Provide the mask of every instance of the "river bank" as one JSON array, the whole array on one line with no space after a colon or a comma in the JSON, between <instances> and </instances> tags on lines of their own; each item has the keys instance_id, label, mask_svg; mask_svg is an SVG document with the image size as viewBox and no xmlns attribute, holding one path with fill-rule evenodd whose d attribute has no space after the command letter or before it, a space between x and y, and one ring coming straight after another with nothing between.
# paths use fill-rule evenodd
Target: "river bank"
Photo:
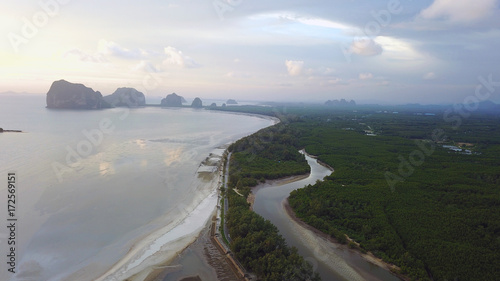
<instances>
[{"instance_id":1,"label":"river bank","mask_svg":"<svg viewBox=\"0 0 500 281\"><path fill-rule=\"evenodd\" d=\"M344 249L344 250L354 252L359 255L364 259L369 262L390 272L394 275L401 279L406 281L410 281L410 278L396 272L401 268L386 262L372 254L371 252L363 253L360 250L351 248L348 245L339 243L336 239L325 233L309 225L296 216L295 213L289 204L288 198L282 202L282 206L289 218L299 227L306 231L309 231L318 237L323 239L333 244L337 247ZM347 236L347 240L354 243L358 245L357 243L348 237Z\"/></svg>"},{"instance_id":2,"label":"river bank","mask_svg":"<svg viewBox=\"0 0 500 281\"><path fill-rule=\"evenodd\" d=\"M322 165L315 159L303 152L311 168L311 173L307 176L287 178L262 184L252 190L255 195L254 211L272 222L279 230L286 240L288 245L297 247L302 256L313 265L315 271L319 273L323 280L349 280L377 280L381 281L394 280L400 280L379 263L363 258L360 253L329 239L327 235L317 231L313 231L303 222L297 219L293 219L287 212L283 204L289 196L290 192L316 182L331 174L331 168Z\"/></svg>"}]
</instances>

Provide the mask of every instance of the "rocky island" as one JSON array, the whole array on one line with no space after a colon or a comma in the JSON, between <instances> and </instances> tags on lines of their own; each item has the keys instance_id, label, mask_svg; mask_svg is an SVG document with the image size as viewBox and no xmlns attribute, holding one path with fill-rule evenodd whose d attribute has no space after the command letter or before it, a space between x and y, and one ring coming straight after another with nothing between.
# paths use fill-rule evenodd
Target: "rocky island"
<instances>
[{"instance_id":1,"label":"rocky island","mask_svg":"<svg viewBox=\"0 0 500 281\"><path fill-rule=\"evenodd\" d=\"M146 102L145 95L141 92L140 92L133 88L118 88L114 93L103 98L106 102L113 106L118 107L136 107L145 106Z\"/></svg>"},{"instance_id":2,"label":"rocky island","mask_svg":"<svg viewBox=\"0 0 500 281\"><path fill-rule=\"evenodd\" d=\"M203 107L202 100L200 98L196 97L193 101L191 105L191 107L196 108L201 108Z\"/></svg>"},{"instance_id":3,"label":"rocky island","mask_svg":"<svg viewBox=\"0 0 500 281\"><path fill-rule=\"evenodd\" d=\"M166 98L162 99L161 102L161 106L168 107L181 107L183 102L184 98L174 93L171 94L166 96Z\"/></svg>"},{"instance_id":4,"label":"rocky island","mask_svg":"<svg viewBox=\"0 0 500 281\"><path fill-rule=\"evenodd\" d=\"M104 100L102 95L98 90L97 92L92 89L81 84L75 84L64 80L60 80L52 83L52 84L47 94L46 100L47 104L47 108L68 109L92 109L111 108L110 104Z\"/></svg>"}]
</instances>

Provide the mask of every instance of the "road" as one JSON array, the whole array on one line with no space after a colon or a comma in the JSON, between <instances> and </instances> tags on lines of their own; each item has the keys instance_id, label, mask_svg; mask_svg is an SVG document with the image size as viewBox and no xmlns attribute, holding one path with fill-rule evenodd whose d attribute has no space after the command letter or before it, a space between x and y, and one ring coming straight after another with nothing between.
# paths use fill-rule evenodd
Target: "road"
<instances>
[{"instance_id":1,"label":"road","mask_svg":"<svg viewBox=\"0 0 500 281\"><path fill-rule=\"evenodd\" d=\"M230 151L227 157L225 172L224 177L224 188L227 195L228 189L229 167L230 163L231 153ZM226 221L224 218L224 226L223 224L224 233L225 237L230 244L231 242L231 238L230 238L228 229L226 225ZM227 196L228 195L224 196L224 215L226 215L228 211L228 201Z\"/></svg>"}]
</instances>

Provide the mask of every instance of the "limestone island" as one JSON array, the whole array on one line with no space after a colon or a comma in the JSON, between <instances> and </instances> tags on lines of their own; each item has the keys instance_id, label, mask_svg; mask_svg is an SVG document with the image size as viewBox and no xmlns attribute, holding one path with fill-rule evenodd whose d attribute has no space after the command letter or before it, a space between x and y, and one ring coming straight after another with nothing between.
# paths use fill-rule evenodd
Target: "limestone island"
<instances>
[{"instance_id":1,"label":"limestone island","mask_svg":"<svg viewBox=\"0 0 500 281\"><path fill-rule=\"evenodd\" d=\"M118 88L113 94L102 97L106 102L115 107L138 107L145 106L146 102L145 95L141 92L140 92L133 88Z\"/></svg>"},{"instance_id":2,"label":"limestone island","mask_svg":"<svg viewBox=\"0 0 500 281\"><path fill-rule=\"evenodd\" d=\"M98 90L97 92L92 89L81 84L75 84L64 80L60 80L52 83L52 84L47 94L46 100L47 104L47 108L62 109L94 109L111 108L110 104L104 100L102 95Z\"/></svg>"},{"instance_id":3,"label":"limestone island","mask_svg":"<svg viewBox=\"0 0 500 281\"><path fill-rule=\"evenodd\" d=\"M166 98L162 99L161 102L161 106L166 107L181 107L183 102L184 98L174 93L171 94L166 96Z\"/></svg>"},{"instance_id":4,"label":"limestone island","mask_svg":"<svg viewBox=\"0 0 500 281\"><path fill-rule=\"evenodd\" d=\"M203 107L202 100L200 98L196 97L193 101L191 105L191 107L196 108L201 108Z\"/></svg>"}]
</instances>

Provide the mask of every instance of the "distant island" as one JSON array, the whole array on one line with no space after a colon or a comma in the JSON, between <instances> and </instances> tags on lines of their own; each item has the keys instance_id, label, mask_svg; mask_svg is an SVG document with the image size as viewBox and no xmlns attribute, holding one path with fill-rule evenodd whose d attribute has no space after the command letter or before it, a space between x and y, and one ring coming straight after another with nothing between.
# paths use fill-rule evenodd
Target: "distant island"
<instances>
[{"instance_id":1,"label":"distant island","mask_svg":"<svg viewBox=\"0 0 500 281\"><path fill-rule=\"evenodd\" d=\"M52 84L47 94L46 100L47 104L47 108L62 109L94 109L111 108L110 104L104 100L101 93L85 86L82 84L75 84L64 80L60 80L52 83Z\"/></svg>"},{"instance_id":2,"label":"distant island","mask_svg":"<svg viewBox=\"0 0 500 281\"><path fill-rule=\"evenodd\" d=\"M145 106L146 103L145 96L142 92L140 92L133 88L118 88L114 93L103 98L108 104L118 107L134 107Z\"/></svg>"},{"instance_id":3,"label":"distant island","mask_svg":"<svg viewBox=\"0 0 500 281\"><path fill-rule=\"evenodd\" d=\"M175 93L171 93L173 94L168 95L163 99L161 101L161 106L170 107L181 107L183 102L184 98L180 96Z\"/></svg>"},{"instance_id":4,"label":"distant island","mask_svg":"<svg viewBox=\"0 0 500 281\"><path fill-rule=\"evenodd\" d=\"M228 99L226 103L226 104L231 105L237 105L238 104L236 100L232 99Z\"/></svg>"},{"instance_id":5,"label":"distant island","mask_svg":"<svg viewBox=\"0 0 500 281\"><path fill-rule=\"evenodd\" d=\"M0 133L9 132L23 132L20 130L5 130L2 128L0 128Z\"/></svg>"},{"instance_id":6,"label":"distant island","mask_svg":"<svg viewBox=\"0 0 500 281\"><path fill-rule=\"evenodd\" d=\"M196 108L201 108L203 107L202 100L200 98L196 97L193 101L191 105L191 107Z\"/></svg>"}]
</instances>

